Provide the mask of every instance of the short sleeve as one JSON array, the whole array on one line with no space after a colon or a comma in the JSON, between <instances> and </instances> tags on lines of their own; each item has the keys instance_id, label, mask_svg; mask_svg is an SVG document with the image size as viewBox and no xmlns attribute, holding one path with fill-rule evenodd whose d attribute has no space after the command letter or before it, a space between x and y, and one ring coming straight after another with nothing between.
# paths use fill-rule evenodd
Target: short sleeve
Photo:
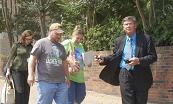
<instances>
[{"instance_id":1,"label":"short sleeve","mask_svg":"<svg viewBox=\"0 0 173 104\"><path fill-rule=\"evenodd\" d=\"M65 48L62 46L62 59L63 61L67 59L67 56Z\"/></svg>"},{"instance_id":2,"label":"short sleeve","mask_svg":"<svg viewBox=\"0 0 173 104\"><path fill-rule=\"evenodd\" d=\"M64 46L66 54L68 54L70 49L69 50L70 46L69 48L70 40L66 40L61 43L63 46Z\"/></svg>"},{"instance_id":3,"label":"short sleeve","mask_svg":"<svg viewBox=\"0 0 173 104\"><path fill-rule=\"evenodd\" d=\"M41 43L40 41L37 41L34 45L31 52L31 55L35 56L37 59L39 58L42 50Z\"/></svg>"}]
</instances>

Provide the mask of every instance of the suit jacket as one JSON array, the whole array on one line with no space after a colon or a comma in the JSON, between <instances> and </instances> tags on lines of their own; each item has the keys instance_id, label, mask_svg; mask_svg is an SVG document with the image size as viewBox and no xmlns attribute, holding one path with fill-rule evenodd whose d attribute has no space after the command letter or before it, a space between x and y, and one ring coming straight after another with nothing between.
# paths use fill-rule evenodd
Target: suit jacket
<instances>
[{"instance_id":1,"label":"suit jacket","mask_svg":"<svg viewBox=\"0 0 173 104\"><path fill-rule=\"evenodd\" d=\"M140 62L140 64L134 66L134 81L137 87L138 86L140 88L150 88L153 82L152 71L151 73L150 64L151 64L157 60L157 56L154 44L152 39L149 35L136 33L136 48L135 57L138 57ZM115 48L112 55L111 55L104 57L104 62L100 64L105 65L106 65L101 72L99 76L102 80L110 84L115 85L119 85L119 80L120 64L124 47L125 45L126 36L124 35L116 39L115 44Z\"/></svg>"}]
</instances>

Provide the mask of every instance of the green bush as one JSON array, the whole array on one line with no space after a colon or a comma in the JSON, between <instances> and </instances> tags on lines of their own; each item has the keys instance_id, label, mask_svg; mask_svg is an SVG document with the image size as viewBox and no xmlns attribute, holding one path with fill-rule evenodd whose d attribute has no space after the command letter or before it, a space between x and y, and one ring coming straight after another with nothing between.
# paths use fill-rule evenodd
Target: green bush
<instances>
[{"instance_id":1,"label":"green bush","mask_svg":"<svg viewBox=\"0 0 173 104\"><path fill-rule=\"evenodd\" d=\"M112 49L112 48L114 44L115 38L119 36L120 35L122 30L121 23L116 20L118 19L109 19L108 23L107 23L104 25L96 25L95 27L91 28L87 31L87 33L85 37L84 44L86 50L92 50L97 51L104 50L108 50Z\"/></svg>"}]
</instances>

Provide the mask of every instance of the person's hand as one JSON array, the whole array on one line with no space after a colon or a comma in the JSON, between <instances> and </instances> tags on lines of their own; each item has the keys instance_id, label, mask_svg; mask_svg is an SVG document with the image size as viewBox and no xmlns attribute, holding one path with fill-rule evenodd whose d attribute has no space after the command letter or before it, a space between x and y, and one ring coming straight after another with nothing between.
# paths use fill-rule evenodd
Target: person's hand
<instances>
[{"instance_id":1,"label":"person's hand","mask_svg":"<svg viewBox=\"0 0 173 104\"><path fill-rule=\"evenodd\" d=\"M10 68L7 68L7 71L5 76L8 77L11 75L10 70Z\"/></svg>"},{"instance_id":2,"label":"person's hand","mask_svg":"<svg viewBox=\"0 0 173 104\"><path fill-rule=\"evenodd\" d=\"M80 63L77 61L75 61L74 66L77 72L78 71L80 70Z\"/></svg>"},{"instance_id":3,"label":"person's hand","mask_svg":"<svg viewBox=\"0 0 173 104\"><path fill-rule=\"evenodd\" d=\"M134 65L132 66L140 64L139 59L140 58L134 57L132 58L130 58L129 61L130 61L129 65Z\"/></svg>"},{"instance_id":4,"label":"person's hand","mask_svg":"<svg viewBox=\"0 0 173 104\"><path fill-rule=\"evenodd\" d=\"M35 81L35 79L34 75L28 75L27 81L30 86L34 86L33 85Z\"/></svg>"},{"instance_id":5,"label":"person's hand","mask_svg":"<svg viewBox=\"0 0 173 104\"><path fill-rule=\"evenodd\" d=\"M98 55L95 55L94 58L95 61L99 63L103 63L103 61L104 61L102 56Z\"/></svg>"},{"instance_id":6,"label":"person's hand","mask_svg":"<svg viewBox=\"0 0 173 104\"><path fill-rule=\"evenodd\" d=\"M80 68L79 62L77 61L74 62L69 64L69 68L68 69L70 73L72 73L79 72Z\"/></svg>"},{"instance_id":7,"label":"person's hand","mask_svg":"<svg viewBox=\"0 0 173 104\"><path fill-rule=\"evenodd\" d=\"M69 66L68 71L69 69L69 73L72 73L79 72L80 68L79 70L79 66L73 65L74 66Z\"/></svg>"}]
</instances>

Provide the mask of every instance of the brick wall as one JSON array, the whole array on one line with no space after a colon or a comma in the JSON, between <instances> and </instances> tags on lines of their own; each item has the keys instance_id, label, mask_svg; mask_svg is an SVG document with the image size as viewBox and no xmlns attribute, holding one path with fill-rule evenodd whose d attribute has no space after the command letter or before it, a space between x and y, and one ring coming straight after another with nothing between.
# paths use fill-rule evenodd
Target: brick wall
<instances>
[{"instance_id":1,"label":"brick wall","mask_svg":"<svg viewBox=\"0 0 173 104\"><path fill-rule=\"evenodd\" d=\"M173 46L166 46L164 47L157 47L157 49L158 61L154 64L152 65L152 69L154 81L152 88L150 89L149 96L149 100L158 104L173 104Z\"/></svg>"},{"instance_id":2,"label":"brick wall","mask_svg":"<svg viewBox=\"0 0 173 104\"><path fill-rule=\"evenodd\" d=\"M154 81L153 85L149 92L149 102L155 103L158 104L173 104L173 46L167 46L163 47L157 47L156 49L158 57L158 60L151 66L152 68L152 70ZM119 86L113 86L106 83L99 79L99 74L103 66L99 66L96 62L93 62L93 64L91 68L88 68L88 66L85 70L85 74L87 90L90 90L95 91L101 93L110 94L120 96ZM105 51L101 52L97 52L98 53L97 54L106 55L104 56L111 54L111 51ZM96 54L96 52L95 53L93 54Z\"/></svg>"}]
</instances>

